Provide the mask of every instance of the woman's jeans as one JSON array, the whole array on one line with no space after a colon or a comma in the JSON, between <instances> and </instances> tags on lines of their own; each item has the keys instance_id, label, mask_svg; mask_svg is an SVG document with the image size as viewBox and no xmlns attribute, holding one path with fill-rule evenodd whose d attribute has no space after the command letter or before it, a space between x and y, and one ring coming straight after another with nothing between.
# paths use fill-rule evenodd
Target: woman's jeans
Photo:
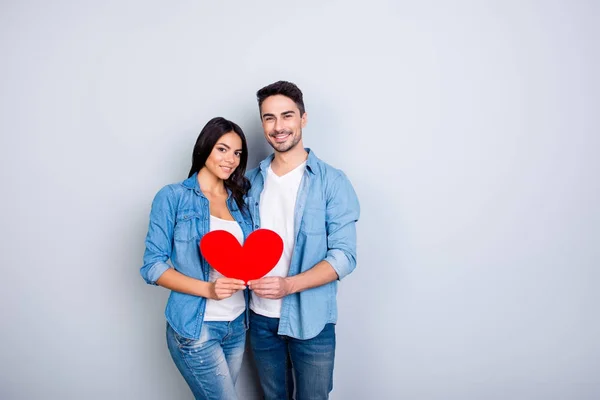
<instances>
[{"instance_id":1,"label":"woman's jeans","mask_svg":"<svg viewBox=\"0 0 600 400\"><path fill-rule=\"evenodd\" d=\"M244 321L246 313L242 314L231 322L223 321L205 321L202 326L199 340L185 338L177 334L167 322L167 332L166 332L168 348L177 367L188 384L196 399L233 400L237 399L235 384L239 374L242 362L245 345L246 329Z\"/></svg>"}]
</instances>

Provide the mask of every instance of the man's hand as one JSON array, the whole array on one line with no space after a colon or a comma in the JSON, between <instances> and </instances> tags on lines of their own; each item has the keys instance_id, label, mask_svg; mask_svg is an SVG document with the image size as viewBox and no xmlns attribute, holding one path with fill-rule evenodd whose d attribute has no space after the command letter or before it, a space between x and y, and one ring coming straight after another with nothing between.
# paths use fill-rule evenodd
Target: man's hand
<instances>
[{"instance_id":1,"label":"man's hand","mask_svg":"<svg viewBox=\"0 0 600 400\"><path fill-rule=\"evenodd\" d=\"M271 276L273 277L265 277L258 280L248 281L249 287L254 293L260 297L270 299L280 299L292 293L292 286L290 281L286 278Z\"/></svg>"},{"instance_id":2,"label":"man's hand","mask_svg":"<svg viewBox=\"0 0 600 400\"><path fill-rule=\"evenodd\" d=\"M211 294L210 298L214 300L221 300L230 297L235 293L240 290L246 289L243 280L221 277L223 278L218 278L213 282L211 283L210 290Z\"/></svg>"}]
</instances>

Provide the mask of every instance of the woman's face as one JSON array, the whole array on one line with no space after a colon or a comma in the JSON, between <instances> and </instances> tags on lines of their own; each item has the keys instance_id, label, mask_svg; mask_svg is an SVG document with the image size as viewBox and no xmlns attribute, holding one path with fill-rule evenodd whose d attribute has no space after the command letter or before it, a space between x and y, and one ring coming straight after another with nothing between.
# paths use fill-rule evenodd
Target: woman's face
<instances>
[{"instance_id":1,"label":"woman's face","mask_svg":"<svg viewBox=\"0 0 600 400\"><path fill-rule=\"evenodd\" d=\"M228 179L240 163L240 158L242 151L242 142L240 137L235 132L231 131L221 136L213 148L211 153L206 161L205 166L212 174L221 179L224 180Z\"/></svg>"}]
</instances>

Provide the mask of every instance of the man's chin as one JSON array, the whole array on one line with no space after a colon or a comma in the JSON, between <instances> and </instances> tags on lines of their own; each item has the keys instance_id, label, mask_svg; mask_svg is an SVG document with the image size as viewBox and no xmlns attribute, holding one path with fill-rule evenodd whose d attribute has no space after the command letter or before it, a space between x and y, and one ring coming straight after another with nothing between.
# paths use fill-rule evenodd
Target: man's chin
<instances>
[{"instance_id":1,"label":"man's chin","mask_svg":"<svg viewBox=\"0 0 600 400\"><path fill-rule=\"evenodd\" d=\"M289 151L295 148L298 144L298 143L293 144L282 143L280 144L269 142L272 148L276 151L280 153L284 153Z\"/></svg>"}]
</instances>

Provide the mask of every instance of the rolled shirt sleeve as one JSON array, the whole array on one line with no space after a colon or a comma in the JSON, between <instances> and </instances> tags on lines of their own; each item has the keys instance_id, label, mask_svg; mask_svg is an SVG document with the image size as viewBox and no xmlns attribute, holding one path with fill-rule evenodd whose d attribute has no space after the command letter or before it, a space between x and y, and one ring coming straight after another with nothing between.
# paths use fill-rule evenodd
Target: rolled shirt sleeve
<instances>
[{"instance_id":1,"label":"rolled shirt sleeve","mask_svg":"<svg viewBox=\"0 0 600 400\"><path fill-rule=\"evenodd\" d=\"M340 280L352 272L356 266L356 224L360 215L360 207L358 198L351 183L343 172L340 171L339 177L335 179L328 191L327 197L326 214L327 243L328 249L325 259L335 270Z\"/></svg>"},{"instance_id":2,"label":"rolled shirt sleeve","mask_svg":"<svg viewBox=\"0 0 600 400\"><path fill-rule=\"evenodd\" d=\"M173 245L173 236L175 215L174 198L174 193L172 187L166 186L158 192L153 201L150 214L150 219L148 231L145 241L145 250L143 260L143 265L140 270L141 275L148 284L155 285L160 276L171 266L165 262L170 258Z\"/></svg>"}]
</instances>

